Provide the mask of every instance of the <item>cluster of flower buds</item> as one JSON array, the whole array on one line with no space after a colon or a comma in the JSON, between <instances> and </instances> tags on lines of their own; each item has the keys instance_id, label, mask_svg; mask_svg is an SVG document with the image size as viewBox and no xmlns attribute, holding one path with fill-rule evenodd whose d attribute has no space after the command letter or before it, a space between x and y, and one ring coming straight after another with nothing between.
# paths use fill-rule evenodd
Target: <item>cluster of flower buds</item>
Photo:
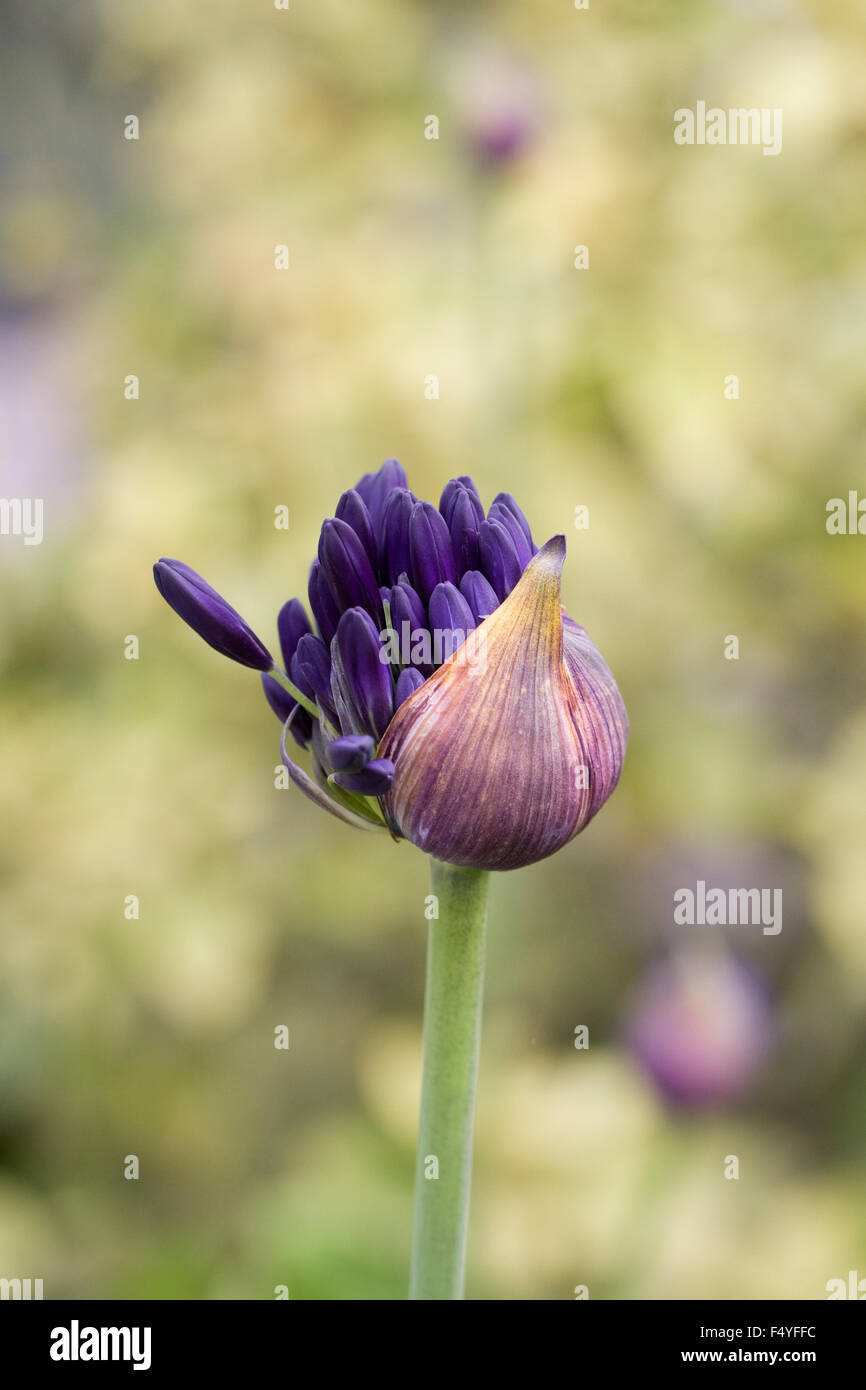
<instances>
[{"instance_id":1,"label":"cluster of flower buds","mask_svg":"<svg viewBox=\"0 0 866 1390\"><path fill-rule=\"evenodd\" d=\"M156 587L177 613L217 651L261 672L265 696L284 727L282 751L291 779L319 805L355 826L384 826L446 862L504 869L531 863L555 851L585 826L616 786L628 737L626 713L612 675L582 628L564 615L558 596L565 541L557 536L538 551L523 511L509 494L500 493L486 512L471 477L448 482L437 507L413 495L401 464L392 459L341 496L333 517L324 522L307 586L312 623L298 598L284 603L277 620L282 668L236 611L186 564L164 558L155 567ZM312 755L312 778L286 753L286 731Z\"/></svg>"}]
</instances>

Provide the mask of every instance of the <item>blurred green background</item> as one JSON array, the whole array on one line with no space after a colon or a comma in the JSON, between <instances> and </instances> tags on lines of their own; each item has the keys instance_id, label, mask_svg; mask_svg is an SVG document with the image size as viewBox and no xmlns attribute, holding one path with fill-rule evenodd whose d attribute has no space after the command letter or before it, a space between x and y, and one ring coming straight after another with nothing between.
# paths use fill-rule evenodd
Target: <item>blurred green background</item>
<instances>
[{"instance_id":1,"label":"blurred green background","mask_svg":"<svg viewBox=\"0 0 866 1390\"><path fill-rule=\"evenodd\" d=\"M844 0L632 0L577 12L564 0L476 5L293 0L288 13L238 0L3 4L0 62L0 493L45 498L44 544L0 536L2 939L0 946L0 1276L44 1277L46 1297L219 1298L403 1298L407 1279L425 944L426 863L415 849L348 830L273 783L280 731L250 672L221 661L170 614L152 586L152 561L176 555L202 572L270 643L279 604L304 591L321 521L360 475L396 455L419 495L436 499L449 476L472 473L485 499L512 490L539 538L567 533L564 603L600 646L618 679L633 725L622 786L590 829L549 862L494 881L467 1292L479 1299L614 1298L824 1298L828 1279L866 1273L866 705L864 539L826 534L826 500L866 486L863 366L866 24ZM784 151L675 146L672 112L697 103L784 109ZM696 884L783 888L784 930L674 927L673 890ZM649 1014L667 1061L652 1068L633 1035ZM691 1103L671 1104L668 1083L693 1072ZM140 117L140 139L122 138L127 114ZM289 531L273 528L276 506L290 507ZM274 270L276 245L289 246L290 269ZM277 1025L291 1028L288 1052L273 1047ZM589 247L589 270L574 269L574 246ZM123 1178L128 1154L139 1156L140 1180ZM740 1158L739 1181L724 1178L726 1155Z\"/></svg>"}]
</instances>

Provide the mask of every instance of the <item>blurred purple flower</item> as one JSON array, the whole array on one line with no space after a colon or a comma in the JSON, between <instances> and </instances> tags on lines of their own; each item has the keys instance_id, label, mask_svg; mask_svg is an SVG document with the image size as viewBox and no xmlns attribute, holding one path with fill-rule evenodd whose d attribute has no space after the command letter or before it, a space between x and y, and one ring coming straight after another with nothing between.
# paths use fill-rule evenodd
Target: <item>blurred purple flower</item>
<instances>
[{"instance_id":1,"label":"blurred purple flower","mask_svg":"<svg viewBox=\"0 0 866 1390\"><path fill-rule=\"evenodd\" d=\"M637 989L626 1031L628 1044L643 1068L670 1102L683 1107L703 1107L734 1100L744 1093L764 1063L771 1046L771 1013L768 998L753 971L719 951L687 948L653 965Z\"/></svg>"},{"instance_id":2,"label":"blurred purple flower","mask_svg":"<svg viewBox=\"0 0 866 1390\"><path fill-rule=\"evenodd\" d=\"M541 86L530 68L510 57L488 52L474 53L460 67L458 77L458 107L463 130L473 156L483 167L500 168L511 164L533 144L538 137L543 115Z\"/></svg>"}]
</instances>

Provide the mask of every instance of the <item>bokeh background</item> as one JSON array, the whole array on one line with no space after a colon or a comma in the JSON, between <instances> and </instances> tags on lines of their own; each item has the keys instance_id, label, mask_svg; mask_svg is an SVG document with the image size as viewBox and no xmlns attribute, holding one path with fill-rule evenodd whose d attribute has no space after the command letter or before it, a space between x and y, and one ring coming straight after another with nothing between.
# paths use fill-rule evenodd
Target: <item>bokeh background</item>
<instances>
[{"instance_id":1,"label":"bokeh background","mask_svg":"<svg viewBox=\"0 0 866 1390\"><path fill-rule=\"evenodd\" d=\"M596 823L550 862L494 881L467 1292L477 1299L634 1298L825 1298L828 1279L866 1276L866 693L864 539L826 534L826 500L866 486L863 366L866 25L844 0L630 0L580 13L561 0L488 4L294 0L288 13L246 0L3 1L0 64L0 493L45 499L44 544L0 536L0 874L0 1276L44 1277L46 1298L273 1298L403 1298L408 1262L425 944L423 856L341 827L274 783L279 729L251 673L218 659L157 598L150 566L163 553L194 564L270 642L279 604L304 590L320 524L345 488L390 455L402 459L417 494L435 499L449 476L472 473L485 499L512 490L541 538L566 532L565 604L599 644L618 678L633 724L624 781ZM672 112L697 102L784 109L784 151L675 146ZM673 891L696 884L783 889L784 929L675 927ZM126 115L139 116L140 139L123 139ZM574 269L574 246L589 246L589 270ZM277 1025L291 1028L288 1052L273 1047ZM289 246L289 270L274 269L276 245Z\"/></svg>"}]
</instances>

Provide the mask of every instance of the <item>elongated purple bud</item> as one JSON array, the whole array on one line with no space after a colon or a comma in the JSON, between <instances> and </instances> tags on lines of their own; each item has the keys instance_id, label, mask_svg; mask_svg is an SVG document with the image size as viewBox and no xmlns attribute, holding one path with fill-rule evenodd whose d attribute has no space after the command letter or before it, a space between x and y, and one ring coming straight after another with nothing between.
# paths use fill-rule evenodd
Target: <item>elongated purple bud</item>
<instances>
[{"instance_id":1,"label":"elongated purple bud","mask_svg":"<svg viewBox=\"0 0 866 1390\"><path fill-rule=\"evenodd\" d=\"M404 581L395 585L391 591L390 604L391 626L397 637L401 652L401 660L406 663L413 659L415 635L428 632L428 619L425 607L417 593L411 585ZM429 675L433 669L432 663L421 660L418 665L424 676ZM430 642L425 638L421 651L426 654L431 651Z\"/></svg>"},{"instance_id":2,"label":"elongated purple bud","mask_svg":"<svg viewBox=\"0 0 866 1390\"><path fill-rule=\"evenodd\" d=\"M476 488L471 478L465 476L460 478L450 480L444 488L440 499L439 508L441 515L450 529L454 507L458 499L465 493L468 497L476 520L479 525L485 518L484 509Z\"/></svg>"},{"instance_id":3,"label":"elongated purple bud","mask_svg":"<svg viewBox=\"0 0 866 1390\"><path fill-rule=\"evenodd\" d=\"M581 629L569 635L570 651L566 654L560 595L560 575L565 552L564 537L554 537L530 562L513 591L469 637L457 652L398 707L379 746L379 755L395 763L394 782L382 801L390 823L422 849L445 862L492 870L517 868L551 855L584 828L617 783L624 757L628 726L625 710L612 675Z\"/></svg>"},{"instance_id":4,"label":"elongated purple bud","mask_svg":"<svg viewBox=\"0 0 866 1390\"><path fill-rule=\"evenodd\" d=\"M335 633L340 615L340 610L331 592L319 561L315 560L311 567L308 585L308 596L311 610L322 638L329 645Z\"/></svg>"},{"instance_id":5,"label":"elongated purple bud","mask_svg":"<svg viewBox=\"0 0 866 1390\"><path fill-rule=\"evenodd\" d=\"M513 541L519 564L522 572L532 555L531 543L527 539L516 516L500 501L491 506L488 516L488 522L498 522L507 531Z\"/></svg>"},{"instance_id":6,"label":"elongated purple bud","mask_svg":"<svg viewBox=\"0 0 866 1390\"><path fill-rule=\"evenodd\" d=\"M476 622L468 603L456 586L450 583L444 583L437 586L432 593L428 607L429 611L430 626L434 639L439 638L443 659L447 660L463 642L471 631L476 627Z\"/></svg>"},{"instance_id":7,"label":"elongated purple bud","mask_svg":"<svg viewBox=\"0 0 866 1390\"><path fill-rule=\"evenodd\" d=\"M326 746L325 755L332 769L339 772L355 773L361 771L374 757L376 744L372 737L365 735L347 735L332 741Z\"/></svg>"},{"instance_id":8,"label":"elongated purple bud","mask_svg":"<svg viewBox=\"0 0 866 1390\"><path fill-rule=\"evenodd\" d=\"M534 543L529 523L524 513L512 495L508 493L500 492L494 499L491 510L495 507L500 507L506 509L518 523L525 538L531 554L537 553L538 548Z\"/></svg>"},{"instance_id":9,"label":"elongated purple bud","mask_svg":"<svg viewBox=\"0 0 866 1390\"><path fill-rule=\"evenodd\" d=\"M389 665L382 661L382 646L377 628L365 610L355 606L342 615L331 646L333 698L343 731L371 735L378 740L384 732L393 712L393 684Z\"/></svg>"},{"instance_id":10,"label":"elongated purple bud","mask_svg":"<svg viewBox=\"0 0 866 1390\"><path fill-rule=\"evenodd\" d=\"M449 527L457 573L461 575L467 571L477 569L480 562L479 537L479 526L484 519L483 515L480 522L474 507L472 495L464 488L455 500L451 512Z\"/></svg>"},{"instance_id":11,"label":"elongated purple bud","mask_svg":"<svg viewBox=\"0 0 866 1390\"><path fill-rule=\"evenodd\" d=\"M286 602L280 610L277 620L277 627L285 671L287 672L300 639L311 632L310 624L302 603L296 597Z\"/></svg>"},{"instance_id":12,"label":"elongated purple bud","mask_svg":"<svg viewBox=\"0 0 866 1390\"><path fill-rule=\"evenodd\" d=\"M397 680L395 690L395 708L400 705L424 683L424 677L419 670L413 667L406 667L400 674Z\"/></svg>"},{"instance_id":13,"label":"elongated purple bud","mask_svg":"<svg viewBox=\"0 0 866 1390\"><path fill-rule=\"evenodd\" d=\"M392 622L398 631L403 621L408 621L411 629L426 629L428 624L425 606L415 589L406 581L401 581L390 590L390 606Z\"/></svg>"},{"instance_id":14,"label":"elongated purple bud","mask_svg":"<svg viewBox=\"0 0 866 1390\"><path fill-rule=\"evenodd\" d=\"M338 607L342 610L355 606L361 607L379 620L382 615L378 587L371 562L358 536L346 523L337 519L324 521L320 536L318 558L329 589Z\"/></svg>"},{"instance_id":15,"label":"elongated purple bud","mask_svg":"<svg viewBox=\"0 0 866 1390\"><path fill-rule=\"evenodd\" d=\"M204 641L223 655L245 666L262 671L268 671L274 663L270 652L238 613L199 575L183 562L162 558L154 566L154 579L159 592L168 604Z\"/></svg>"},{"instance_id":16,"label":"elongated purple bud","mask_svg":"<svg viewBox=\"0 0 866 1390\"><path fill-rule=\"evenodd\" d=\"M344 492L339 500L335 513L336 518L343 521L353 529L361 542L373 568L377 568L378 558L378 549L372 521L368 508L358 492L354 489Z\"/></svg>"},{"instance_id":17,"label":"elongated purple bud","mask_svg":"<svg viewBox=\"0 0 866 1390\"><path fill-rule=\"evenodd\" d=\"M375 531L379 535L385 508L391 492L395 489L408 489L408 480L403 466L394 458L385 461L376 474L372 475L367 494L364 499L369 509Z\"/></svg>"},{"instance_id":18,"label":"elongated purple bud","mask_svg":"<svg viewBox=\"0 0 866 1390\"><path fill-rule=\"evenodd\" d=\"M373 759L358 773L340 772L335 774L334 781L346 790L366 796L381 796L385 794L393 781L394 773L394 764L386 759Z\"/></svg>"},{"instance_id":19,"label":"elongated purple bud","mask_svg":"<svg viewBox=\"0 0 866 1390\"><path fill-rule=\"evenodd\" d=\"M401 488L391 492L384 507L381 530L380 573L386 584L393 585L399 580L401 574L408 574L411 565L409 534L410 520L416 501L412 493Z\"/></svg>"},{"instance_id":20,"label":"elongated purple bud","mask_svg":"<svg viewBox=\"0 0 866 1390\"><path fill-rule=\"evenodd\" d=\"M450 534L443 518L433 504L420 501L413 509L410 527L411 579L425 604L437 583L447 581L455 582L457 577Z\"/></svg>"},{"instance_id":21,"label":"elongated purple bud","mask_svg":"<svg viewBox=\"0 0 866 1390\"><path fill-rule=\"evenodd\" d=\"M320 638L312 634L305 634L299 641L291 663L292 671L296 671L303 682L297 681L304 694L309 694L317 703L324 714L335 723L337 715L333 702L331 686L331 659L329 649Z\"/></svg>"},{"instance_id":22,"label":"elongated purple bud","mask_svg":"<svg viewBox=\"0 0 866 1390\"><path fill-rule=\"evenodd\" d=\"M499 597L503 599L508 596L517 583L523 570L514 541L509 532L499 521L485 521L479 528L479 541L481 568Z\"/></svg>"},{"instance_id":23,"label":"elongated purple bud","mask_svg":"<svg viewBox=\"0 0 866 1390\"><path fill-rule=\"evenodd\" d=\"M461 592L466 599L477 622L481 622L491 614L499 606L500 600L494 589L484 575L479 571L470 571L463 575L459 586Z\"/></svg>"}]
</instances>

